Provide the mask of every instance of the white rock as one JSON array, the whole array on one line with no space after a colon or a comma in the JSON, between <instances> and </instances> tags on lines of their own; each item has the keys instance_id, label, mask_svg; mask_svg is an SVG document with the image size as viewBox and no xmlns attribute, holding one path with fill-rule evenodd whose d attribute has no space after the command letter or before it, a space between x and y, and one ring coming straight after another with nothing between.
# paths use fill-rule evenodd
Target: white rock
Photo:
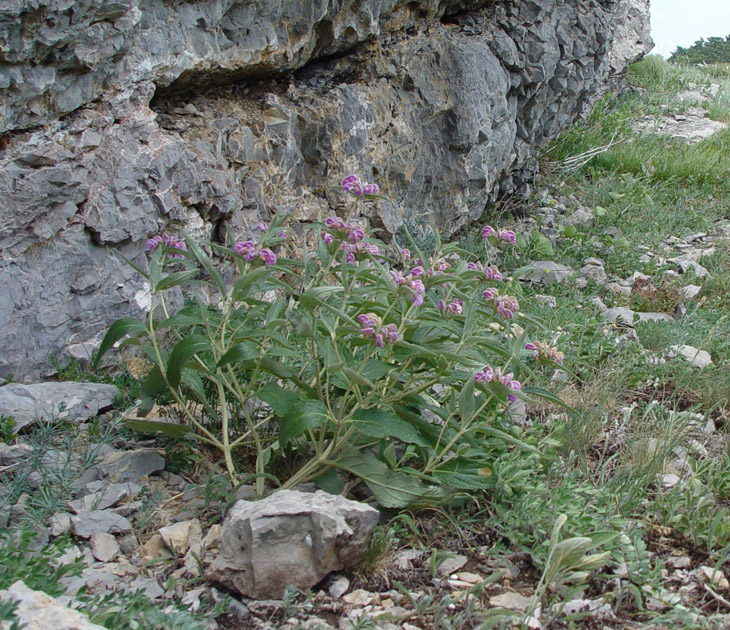
<instances>
[{"instance_id":1,"label":"white rock","mask_svg":"<svg viewBox=\"0 0 730 630\"><path fill-rule=\"evenodd\" d=\"M29 589L20 579L9 588L0 592L0 601L14 601L19 603L14 615L20 624L25 624L24 630L105 630L102 626L91 623L87 616L69 608L45 593ZM6 630L10 628L10 623L1 623L0 628Z\"/></svg>"},{"instance_id":2,"label":"white rock","mask_svg":"<svg viewBox=\"0 0 730 630\"><path fill-rule=\"evenodd\" d=\"M108 562L114 558L120 551L119 545L113 535L100 531L92 533L90 541L91 547L91 551L94 557L101 562Z\"/></svg>"},{"instance_id":3,"label":"white rock","mask_svg":"<svg viewBox=\"0 0 730 630\"><path fill-rule=\"evenodd\" d=\"M200 522L197 518L192 520L182 521L159 529L158 532L169 549L174 552L180 555L184 555L191 546L201 542L202 538L202 530Z\"/></svg>"},{"instance_id":4,"label":"white rock","mask_svg":"<svg viewBox=\"0 0 730 630\"><path fill-rule=\"evenodd\" d=\"M498 595L490 597L489 602L490 606L525 612L527 611L533 598L530 598L515 592L505 592Z\"/></svg>"},{"instance_id":5,"label":"white rock","mask_svg":"<svg viewBox=\"0 0 730 630\"><path fill-rule=\"evenodd\" d=\"M689 362L694 366L702 369L712 364L712 360L710 354L704 350L700 350L692 346L686 345L677 345L669 347L669 358L680 357Z\"/></svg>"}]
</instances>

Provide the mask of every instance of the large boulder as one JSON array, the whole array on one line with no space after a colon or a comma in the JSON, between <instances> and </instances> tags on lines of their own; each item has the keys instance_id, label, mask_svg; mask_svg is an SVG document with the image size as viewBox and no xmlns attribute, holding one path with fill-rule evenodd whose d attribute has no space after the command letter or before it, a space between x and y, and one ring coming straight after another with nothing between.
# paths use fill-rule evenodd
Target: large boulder
<instances>
[{"instance_id":1,"label":"large boulder","mask_svg":"<svg viewBox=\"0 0 730 630\"><path fill-rule=\"evenodd\" d=\"M485 206L502 194L528 190L537 170L536 151L587 112L602 87L650 48L647 0L350 0L335 3L324 0L204 0L193 2L149 0L17 0L0 8L0 238L0 372L17 380L54 371L49 359L88 361L109 323L120 316L139 316L149 307L149 295L143 282L114 252L144 266L144 240L163 229L184 230L196 237L221 240L227 232L246 238L259 221L281 211L309 221L342 206L344 201L331 184L352 171L380 184L393 202L381 202L369 220L391 233L405 221L435 226L447 236L480 216Z\"/></svg>"},{"instance_id":2,"label":"large boulder","mask_svg":"<svg viewBox=\"0 0 730 630\"><path fill-rule=\"evenodd\" d=\"M261 599L282 597L287 586L292 585L304 590L311 588L331 572L349 568L357 564L367 549L370 537L379 519L379 512L373 507L320 491L311 494L294 491L280 491L260 501L252 502L241 500L234 505L223 524L219 554L209 568L206 577L222 584L246 596Z\"/></svg>"}]
</instances>

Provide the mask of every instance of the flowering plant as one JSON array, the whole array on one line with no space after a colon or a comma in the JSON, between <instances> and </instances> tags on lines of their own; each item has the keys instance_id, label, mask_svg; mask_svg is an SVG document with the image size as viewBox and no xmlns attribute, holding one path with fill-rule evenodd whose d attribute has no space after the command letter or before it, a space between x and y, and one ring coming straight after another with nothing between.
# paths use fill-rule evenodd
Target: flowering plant
<instances>
[{"instance_id":1,"label":"flowering plant","mask_svg":"<svg viewBox=\"0 0 730 630\"><path fill-rule=\"evenodd\" d=\"M429 258L412 242L409 248L377 242L357 221L332 216L308 226L292 226L294 233L310 230L315 238L300 238L305 250L299 259L286 258L288 217L276 217L259 237L210 247L223 262L217 266L203 248L189 238L155 240L148 270L140 270L149 284L153 300L145 322L129 318L115 322L102 342L97 361L119 340L140 345L153 365L142 386L144 408L162 395L172 399L181 415L178 425L219 451L233 480L254 479L260 493L267 478L287 489L310 480L333 493L341 491L346 480L362 481L383 507L398 507L456 492L490 488L496 480L489 464L498 445L509 443L531 449L513 434L506 408L519 397L550 394L524 383L535 372L529 357L556 358L534 344L525 347L526 335L512 324L516 317L527 319L494 261L497 246L511 246L514 233L484 228L487 258L484 264L454 245L439 245ZM358 203L376 198L380 189L353 175L345 178L341 187ZM174 314L169 311L168 292L184 287L193 303Z\"/></svg>"}]
</instances>

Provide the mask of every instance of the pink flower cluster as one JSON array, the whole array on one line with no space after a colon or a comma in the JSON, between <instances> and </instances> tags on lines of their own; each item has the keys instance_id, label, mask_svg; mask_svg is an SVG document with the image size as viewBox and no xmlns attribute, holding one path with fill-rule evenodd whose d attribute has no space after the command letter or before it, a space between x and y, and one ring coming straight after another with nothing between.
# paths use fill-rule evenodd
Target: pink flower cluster
<instances>
[{"instance_id":1,"label":"pink flower cluster","mask_svg":"<svg viewBox=\"0 0 730 630\"><path fill-rule=\"evenodd\" d=\"M155 236L146 241L145 248L153 252L159 245L164 245L171 248L184 251L186 248L184 242L178 238L168 235L166 232ZM170 256L174 258L183 258L182 253L175 253Z\"/></svg>"},{"instance_id":2,"label":"pink flower cluster","mask_svg":"<svg viewBox=\"0 0 730 630\"><path fill-rule=\"evenodd\" d=\"M498 281L503 279L503 275L495 265L489 265L485 268L480 261L475 262L469 262L467 265L467 269L471 270L480 271L484 272L488 280L498 280Z\"/></svg>"},{"instance_id":3,"label":"pink flower cluster","mask_svg":"<svg viewBox=\"0 0 730 630\"><path fill-rule=\"evenodd\" d=\"M325 220L326 225L336 234L325 232L322 238L327 245L331 245L336 240L340 241L340 250L345 252L347 263L354 263L358 254L368 254L374 256L379 255L380 251L376 245L364 242L363 240L365 236L364 230L356 223L347 224L340 217L332 216Z\"/></svg>"},{"instance_id":4,"label":"pink flower cluster","mask_svg":"<svg viewBox=\"0 0 730 630\"><path fill-rule=\"evenodd\" d=\"M457 299L447 304L442 298L439 302L439 309L442 311L447 311L458 315L462 314L463 310L463 303L461 299Z\"/></svg>"},{"instance_id":5,"label":"pink flower cluster","mask_svg":"<svg viewBox=\"0 0 730 630\"><path fill-rule=\"evenodd\" d=\"M521 385L518 381L514 379L514 374L510 372L502 375L500 368L493 369L489 366L486 366L479 371L474 376L474 380L485 385L492 383L496 383L504 386L514 391L520 391ZM508 394L507 399L513 402L517 398L512 394Z\"/></svg>"},{"instance_id":6,"label":"pink flower cluster","mask_svg":"<svg viewBox=\"0 0 730 630\"><path fill-rule=\"evenodd\" d=\"M501 296L496 288L488 288L483 293L484 298L488 301L494 301L496 305L496 311L506 319L512 319L519 310L519 303L515 297L507 295Z\"/></svg>"},{"instance_id":7,"label":"pink flower cluster","mask_svg":"<svg viewBox=\"0 0 730 630\"><path fill-rule=\"evenodd\" d=\"M396 324L389 324L382 327L382 321L380 317L374 313L360 314L357 319L363 327L359 331L365 338L373 337L377 347L382 348L386 341L393 343L399 340Z\"/></svg>"},{"instance_id":8,"label":"pink flower cluster","mask_svg":"<svg viewBox=\"0 0 730 630\"><path fill-rule=\"evenodd\" d=\"M515 245L516 241L516 235L514 231L503 229L495 230L491 225L485 225L482 230L482 239L485 240L491 237L494 237L498 240L509 242L511 245Z\"/></svg>"},{"instance_id":9,"label":"pink flower cluster","mask_svg":"<svg viewBox=\"0 0 730 630\"><path fill-rule=\"evenodd\" d=\"M562 366L564 358L564 353L557 350L557 348L551 346L547 343L538 341L533 341L525 345L525 349L533 351L533 358L537 360L540 359L552 360Z\"/></svg>"},{"instance_id":10,"label":"pink flower cluster","mask_svg":"<svg viewBox=\"0 0 730 630\"><path fill-rule=\"evenodd\" d=\"M277 257L269 248L260 248L252 241L239 242L234 243L233 251L237 254L244 257L247 261L251 261L258 257L262 260L265 265L274 265L277 261Z\"/></svg>"},{"instance_id":11,"label":"pink flower cluster","mask_svg":"<svg viewBox=\"0 0 730 630\"><path fill-rule=\"evenodd\" d=\"M364 196L370 196L379 194L380 190L379 185L372 183L366 183L362 182L359 176L352 174L344 178L342 182L342 187L345 192L349 192L358 197Z\"/></svg>"},{"instance_id":12,"label":"pink flower cluster","mask_svg":"<svg viewBox=\"0 0 730 630\"><path fill-rule=\"evenodd\" d=\"M424 273L423 266L415 266L405 276L401 271L391 270L390 273L392 278L396 285L405 286L413 293L412 304L416 306L422 305L424 300L423 295L425 292L425 286L421 278Z\"/></svg>"}]
</instances>

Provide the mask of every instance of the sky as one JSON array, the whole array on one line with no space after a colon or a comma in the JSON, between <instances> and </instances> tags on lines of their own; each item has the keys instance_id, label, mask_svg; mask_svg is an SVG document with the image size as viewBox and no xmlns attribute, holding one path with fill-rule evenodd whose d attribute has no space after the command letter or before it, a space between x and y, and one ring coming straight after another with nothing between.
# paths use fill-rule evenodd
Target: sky
<instances>
[{"instance_id":1,"label":"sky","mask_svg":"<svg viewBox=\"0 0 730 630\"><path fill-rule=\"evenodd\" d=\"M702 37L706 39L713 36L725 37L730 35L730 0L651 0L652 35L656 45L652 53L668 57L679 46L687 47Z\"/></svg>"}]
</instances>

